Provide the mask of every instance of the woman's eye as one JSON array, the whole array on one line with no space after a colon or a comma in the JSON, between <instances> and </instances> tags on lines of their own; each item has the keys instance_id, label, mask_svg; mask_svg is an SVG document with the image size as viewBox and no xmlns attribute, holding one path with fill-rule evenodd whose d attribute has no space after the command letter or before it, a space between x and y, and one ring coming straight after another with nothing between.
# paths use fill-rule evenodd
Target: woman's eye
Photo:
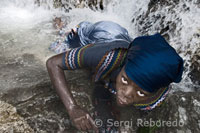
<instances>
[{"instance_id":1,"label":"woman's eye","mask_svg":"<svg viewBox=\"0 0 200 133\"><path fill-rule=\"evenodd\" d=\"M121 79L123 84L128 84L128 82L123 76Z\"/></svg>"},{"instance_id":2,"label":"woman's eye","mask_svg":"<svg viewBox=\"0 0 200 133\"><path fill-rule=\"evenodd\" d=\"M142 91L137 91L137 94L142 97L145 96L144 93L140 92Z\"/></svg>"}]
</instances>

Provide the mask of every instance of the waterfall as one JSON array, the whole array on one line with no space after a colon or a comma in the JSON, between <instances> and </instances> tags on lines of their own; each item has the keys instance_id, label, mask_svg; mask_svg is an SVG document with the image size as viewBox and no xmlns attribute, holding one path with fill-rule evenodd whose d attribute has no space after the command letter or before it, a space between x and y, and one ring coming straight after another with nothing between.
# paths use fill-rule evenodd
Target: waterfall
<instances>
[{"instance_id":1,"label":"waterfall","mask_svg":"<svg viewBox=\"0 0 200 133\"><path fill-rule=\"evenodd\" d=\"M41 60L45 64L46 59L55 54L48 50L49 44L57 39L57 34L52 25L52 19L56 16L64 18L67 25L67 29L73 28L75 26L81 21L85 21L96 22L102 20L110 20L118 23L127 29L132 37L134 38L144 33L152 34L162 29L162 25L167 25L167 22L172 21L176 24L176 30L172 33L168 32L170 44L178 51L185 61L186 69L184 73L182 83L173 85L185 91L191 91L192 85L193 84L188 76L189 71L189 66L191 66L191 59L196 49L200 47L200 40L198 36L200 33L200 20L199 16L200 12L200 8L195 3L196 1L192 2L187 0L182 0L173 10L173 12L169 12L168 8L158 7L157 11L152 13L150 12L147 20L142 21L141 16L145 16L148 10L148 5L151 0L125 0L121 1L117 0L104 0L104 10L92 10L87 7L79 6L79 8L75 8L74 3L81 5L78 0L69 2L71 9L66 12L61 8L55 8L55 4L53 0L40 0L39 5L37 1L31 0L0 0L0 48L1 52L0 55L11 57L22 54L27 53L33 54ZM166 22L161 22L151 19L159 14L166 16ZM147 23L152 22L151 27L144 27ZM185 5L191 9L188 11L183 10ZM189 50L191 54L187 54ZM141 32L142 30L146 32Z\"/></svg>"}]
</instances>

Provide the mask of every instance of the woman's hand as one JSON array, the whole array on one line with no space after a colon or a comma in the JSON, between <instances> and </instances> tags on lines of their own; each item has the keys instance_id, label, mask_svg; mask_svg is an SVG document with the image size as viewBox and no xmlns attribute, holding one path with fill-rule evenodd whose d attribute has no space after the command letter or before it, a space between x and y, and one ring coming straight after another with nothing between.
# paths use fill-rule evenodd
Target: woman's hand
<instances>
[{"instance_id":1,"label":"woman's hand","mask_svg":"<svg viewBox=\"0 0 200 133\"><path fill-rule=\"evenodd\" d=\"M94 121L91 117L88 112L85 111L78 106L75 106L74 108L69 111L70 119L71 119L73 123L76 128L82 131L94 130L97 133L98 133L98 128L96 126Z\"/></svg>"},{"instance_id":2,"label":"woman's hand","mask_svg":"<svg viewBox=\"0 0 200 133\"><path fill-rule=\"evenodd\" d=\"M59 96L64 104L66 109L69 114L71 119L76 127L80 130L84 130L84 131L93 129L96 132L98 132L98 128L95 126L94 122L88 113L82 109L77 105L69 88L68 87L65 77L64 73L64 69L62 64L63 56L64 53L62 53L58 55L52 57L47 60L47 69L51 80Z\"/></svg>"}]
</instances>

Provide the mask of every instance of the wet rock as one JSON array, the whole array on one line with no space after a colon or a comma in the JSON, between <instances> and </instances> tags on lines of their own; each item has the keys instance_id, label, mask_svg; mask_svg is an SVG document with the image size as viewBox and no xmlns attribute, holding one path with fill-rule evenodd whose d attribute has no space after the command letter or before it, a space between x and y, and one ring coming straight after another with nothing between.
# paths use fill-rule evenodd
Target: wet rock
<instances>
[{"instance_id":1,"label":"wet rock","mask_svg":"<svg viewBox=\"0 0 200 133\"><path fill-rule=\"evenodd\" d=\"M53 88L48 76L45 66L32 54L25 54L14 59L2 57L0 66L1 70L1 77L0 77L2 85L0 89L1 91L0 99L10 104L9 106L2 107L0 112L4 112L4 116L9 107L12 113L9 113L3 123L5 127L10 124L10 119L15 119L11 117L18 115L11 125L16 125L21 121L20 123L26 123L26 126L22 125L17 125L18 129L23 130L29 129L28 127L35 132L77 132L70 120L64 106ZM120 130L126 132L141 132L153 130L157 133L164 132L200 132L199 122L200 118L200 95L196 92L173 92L161 106L150 112L143 112L133 107L120 108L118 107L121 113L121 121L130 121L121 125ZM78 70L74 71L66 71L66 78L70 88L78 104L83 108L87 110L92 114L93 112L93 108L91 99L92 91L94 85L90 82L91 78L87 70ZM162 122L166 123L160 127L159 126L148 126L149 121ZM8 131L11 129L0 127L0 131ZM145 123L140 124L141 121L147 122L147 126L143 124ZM7 78L10 82L2 81ZM19 77L19 81L15 79ZM169 125L165 125L168 121ZM131 124L130 127L126 125Z\"/></svg>"},{"instance_id":2,"label":"wet rock","mask_svg":"<svg viewBox=\"0 0 200 133\"><path fill-rule=\"evenodd\" d=\"M141 133L147 131L151 131L157 133L180 133L178 132L185 133L189 133L189 132L193 133L200 132L200 115L199 117L200 109L200 97L198 93L194 92L176 92L172 94L171 94L161 106L156 108L150 112L145 112L132 108L124 108L123 111L122 116L123 114L123 119L126 121L132 122L131 128L128 130L131 132L137 132Z\"/></svg>"},{"instance_id":3,"label":"wet rock","mask_svg":"<svg viewBox=\"0 0 200 133\"><path fill-rule=\"evenodd\" d=\"M177 23L168 18L165 13L168 12L166 13L172 17L170 18L179 19L178 15L175 11L174 9L178 6L179 2L179 0L171 0L167 1L163 0L151 0L148 5L148 10L142 13L139 13L138 17L133 19L132 21L138 25L138 32L145 35L155 33L157 32L163 34L163 36L165 36L168 41L169 39L169 33L174 35L177 30L177 26L176 28ZM187 10L186 7L182 9L186 11Z\"/></svg>"},{"instance_id":4,"label":"wet rock","mask_svg":"<svg viewBox=\"0 0 200 133\"><path fill-rule=\"evenodd\" d=\"M195 52L192 59L191 60L191 67L190 65L191 72L189 73L190 77L196 85L200 85L200 47L199 50L198 48L196 52L195 50Z\"/></svg>"},{"instance_id":5,"label":"wet rock","mask_svg":"<svg viewBox=\"0 0 200 133\"><path fill-rule=\"evenodd\" d=\"M2 133L15 132L32 133L33 131L33 130L21 116L17 113L16 108L9 104L2 101L0 101L0 132Z\"/></svg>"},{"instance_id":6,"label":"wet rock","mask_svg":"<svg viewBox=\"0 0 200 133\"><path fill-rule=\"evenodd\" d=\"M105 5L104 4L104 0L79 0L75 1L63 0L54 0L54 5L56 8L60 8L60 7L64 8L68 13L71 9L76 8L89 8L93 10L103 10Z\"/></svg>"},{"instance_id":7,"label":"wet rock","mask_svg":"<svg viewBox=\"0 0 200 133\"><path fill-rule=\"evenodd\" d=\"M0 95L4 100L4 96L6 101L14 103L18 103L20 101L25 101L31 97L42 91L37 89L47 84L49 81L46 70L42 64L39 60L35 59L34 55L30 54L25 54L21 56L16 56L15 58L11 57L5 57L1 56L0 59L0 84L1 84L0 88L1 92L4 95Z\"/></svg>"},{"instance_id":8,"label":"wet rock","mask_svg":"<svg viewBox=\"0 0 200 133\"><path fill-rule=\"evenodd\" d=\"M181 1L179 0L168 0L170 1L162 0L150 0L146 10L142 12L141 13L138 9L138 14L136 18L133 18L132 22L137 26L138 34L141 35L151 35L157 33L161 33L162 36L168 41L170 45L176 49L176 50L184 60L184 73L189 74L183 81L190 82L186 84L191 84L191 80L193 82L194 86L190 88L198 89L200 88L199 83L200 78L199 73L200 73L199 66L199 49L200 45L199 34L199 24L195 25L196 24L192 25L188 24L188 22L196 20L194 16L194 20L191 20L192 17L191 18L187 17L184 17L180 14L191 14L188 16L191 16L194 14L190 13L194 10L190 8L199 6L199 2L195 2L186 0ZM187 18L189 20L187 23ZM194 30L190 30L193 29L194 27ZM195 16L195 12L194 15Z\"/></svg>"},{"instance_id":9,"label":"wet rock","mask_svg":"<svg viewBox=\"0 0 200 133\"><path fill-rule=\"evenodd\" d=\"M0 99L14 106L18 113L27 123L35 132L76 132L77 130L73 127L68 115L61 101L53 88L48 75L45 65L37 59L34 55L30 54L23 54L22 56L12 57L5 57L1 56L0 59L1 63L0 64L0 80L1 84L0 89ZM93 109L90 98L92 85L89 80L88 75L86 70L81 70L79 71L70 71L66 72L67 81L70 85L69 86L78 104L83 108L89 111ZM4 122L5 124L9 124L9 121L5 121ZM25 130L22 124L20 128ZM1 129L4 131L4 128L0 127L0 131ZM6 111L3 107L2 111ZM18 122L13 122L14 125Z\"/></svg>"}]
</instances>

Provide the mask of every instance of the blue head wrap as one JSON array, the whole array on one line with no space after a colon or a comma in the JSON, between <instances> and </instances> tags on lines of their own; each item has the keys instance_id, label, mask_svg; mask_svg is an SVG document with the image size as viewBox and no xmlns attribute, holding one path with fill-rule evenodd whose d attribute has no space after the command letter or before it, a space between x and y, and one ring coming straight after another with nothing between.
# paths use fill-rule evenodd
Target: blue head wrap
<instances>
[{"instance_id":1,"label":"blue head wrap","mask_svg":"<svg viewBox=\"0 0 200 133\"><path fill-rule=\"evenodd\" d=\"M167 87L170 83L174 82L178 83L181 79L183 71L183 59L176 53L175 49L170 46L160 34L154 34L156 35L148 36L144 36L134 39L130 46L127 57L127 62L125 66L125 71L128 77L136 83L139 87L148 92L155 92L159 89L163 87Z\"/></svg>"}]
</instances>

